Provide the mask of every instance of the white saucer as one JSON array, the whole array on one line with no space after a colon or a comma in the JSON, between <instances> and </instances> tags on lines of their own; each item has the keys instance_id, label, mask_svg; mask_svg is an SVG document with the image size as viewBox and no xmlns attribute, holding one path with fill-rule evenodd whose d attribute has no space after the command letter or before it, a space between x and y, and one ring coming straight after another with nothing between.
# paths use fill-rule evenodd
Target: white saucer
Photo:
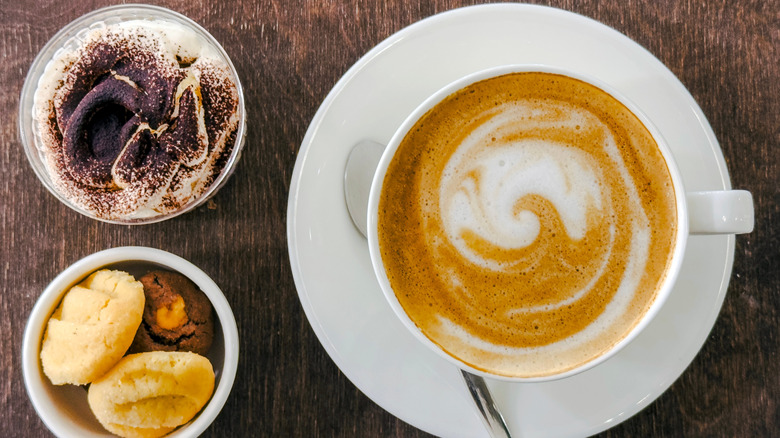
<instances>
[{"instance_id":1,"label":"white saucer","mask_svg":"<svg viewBox=\"0 0 780 438\"><path fill-rule=\"evenodd\" d=\"M730 189L724 158L706 118L682 84L654 56L619 32L579 15L546 7L504 4L458 9L426 19L394 34L360 59L334 87L316 114L303 141L293 172L288 207L288 244L294 278L304 311L324 348L347 377L372 400L397 417L429 433L449 437L487 436L457 369L417 342L394 316L372 273L367 244L350 222L343 195L343 169L351 146L363 138L386 142L407 114L428 96L450 82L469 73L502 64L537 63L578 70L607 82L644 109L670 144L688 190ZM734 250L734 236L696 236L689 239L686 256L676 288L655 320L633 343L605 363L577 376L548 383L516 384L494 381L488 383L513 432L528 437L542 436L559 437L592 435L615 425L649 405L679 377L706 340L722 305L731 272Z\"/></svg>"}]
</instances>

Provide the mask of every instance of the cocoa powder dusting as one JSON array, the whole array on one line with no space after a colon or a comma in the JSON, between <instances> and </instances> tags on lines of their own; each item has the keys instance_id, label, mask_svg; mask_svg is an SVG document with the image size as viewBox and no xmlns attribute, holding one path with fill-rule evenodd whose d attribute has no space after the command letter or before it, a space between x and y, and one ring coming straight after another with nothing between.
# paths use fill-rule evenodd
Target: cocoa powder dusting
<instances>
[{"instance_id":1,"label":"cocoa powder dusting","mask_svg":"<svg viewBox=\"0 0 780 438\"><path fill-rule=\"evenodd\" d=\"M121 219L142 215L166 214L177 211L205 192L220 173L235 144L238 121L238 94L230 70L222 61L211 58L188 59L188 63L180 63L181 57L167 49L161 33L147 29L115 26L93 32L75 54L74 61L65 65L60 82L50 101L38 103L44 115L38 121L44 142L42 146L56 188L74 203L100 218Z\"/></svg>"}]
</instances>

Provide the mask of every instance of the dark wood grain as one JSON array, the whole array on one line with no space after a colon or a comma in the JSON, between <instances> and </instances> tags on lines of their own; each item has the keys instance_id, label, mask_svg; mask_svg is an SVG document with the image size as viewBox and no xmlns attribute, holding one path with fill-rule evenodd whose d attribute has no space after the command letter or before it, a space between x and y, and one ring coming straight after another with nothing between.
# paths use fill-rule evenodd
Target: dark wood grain
<instances>
[{"instance_id":1,"label":"dark wood grain","mask_svg":"<svg viewBox=\"0 0 780 438\"><path fill-rule=\"evenodd\" d=\"M42 187L27 162L17 134L18 99L27 70L37 52L58 29L78 16L113 2L4 0L0 5L0 239L0 430L4 436L39 437L49 434L27 399L20 370L20 346L26 320L39 293L54 276L77 259L99 250L122 245L144 245L172 251L200 266L221 286L235 312L241 338L242 357L231 398L206 436L425 436L373 403L349 382L325 353L305 318L295 290L288 257L285 226L288 191L297 152L311 118L332 86L366 51L396 31L432 14L479 1L304 1L181 0L156 2L197 20L222 43L238 68L246 94L249 132L245 152L234 176L209 205L167 222L139 227L108 225L85 218L63 206ZM674 72L698 102L718 137L731 173L733 186L753 192L756 208L756 229L752 234L738 237L733 275L723 309L706 344L682 377L647 409L604 433L604 437L640 436L747 437L777 436L780 430L780 226L778 188L780 105L780 6L777 1L568 1L543 2L591 17L619 30L648 49Z\"/></svg>"}]
</instances>

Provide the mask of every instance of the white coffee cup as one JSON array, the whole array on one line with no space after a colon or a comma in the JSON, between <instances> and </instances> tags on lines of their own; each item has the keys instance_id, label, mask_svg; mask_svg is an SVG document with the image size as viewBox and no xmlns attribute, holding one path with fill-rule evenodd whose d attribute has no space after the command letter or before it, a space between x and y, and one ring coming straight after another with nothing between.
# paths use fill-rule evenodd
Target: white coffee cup
<instances>
[{"instance_id":1,"label":"white coffee cup","mask_svg":"<svg viewBox=\"0 0 780 438\"><path fill-rule=\"evenodd\" d=\"M647 116L634 104L611 87L594 78L579 73L542 65L507 65L473 73L446 86L421 103L402 123L389 142L380 160L370 189L368 205L368 238L371 261L380 286L389 304L404 326L421 342L439 355L462 369L477 375L510 381L542 381L558 379L579 373L595 366L611 357L635 338L651 321L661 308L673 288L683 260L688 236L692 234L738 234L752 232L754 217L752 197L749 192L741 190L694 192L686 191L673 155L662 135ZM476 368L449 354L425 335L405 312L390 284L380 252L378 230L378 209L385 176L400 144L417 121L440 102L458 90L485 79L518 72L539 72L565 75L596 86L618 100L634 114L650 132L665 160L671 175L677 206L677 231L671 259L664 278L649 309L629 333L605 352L590 361L565 371L532 377L509 376L491 373Z\"/></svg>"}]
</instances>

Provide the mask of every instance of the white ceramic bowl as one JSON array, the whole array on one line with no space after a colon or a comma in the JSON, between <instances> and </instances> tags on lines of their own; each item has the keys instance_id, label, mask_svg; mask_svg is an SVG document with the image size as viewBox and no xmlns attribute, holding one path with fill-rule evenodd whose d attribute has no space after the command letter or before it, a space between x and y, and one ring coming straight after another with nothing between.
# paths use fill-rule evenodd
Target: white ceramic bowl
<instances>
[{"instance_id":1,"label":"white ceramic bowl","mask_svg":"<svg viewBox=\"0 0 780 438\"><path fill-rule=\"evenodd\" d=\"M92 413L87 403L87 392L84 387L71 385L54 386L43 373L39 357L42 338L50 316L59 304L66 291L92 273L102 268L113 268L127 271L138 278L149 270L160 268L178 272L193 281L209 298L215 311L214 340L208 355L215 372L215 389L211 399L197 416L168 436L177 438L197 437L210 425L220 412L228 397L236 376L239 353L239 342L236 322L230 306L220 289L209 276L193 264L178 256L161 250L144 247L119 247L94 253L74 263L57 276L45 289L34 306L27 323L22 344L22 371L27 392L36 411L47 427L58 437L81 437L86 438L114 436L103 428Z\"/></svg>"},{"instance_id":2,"label":"white ceramic bowl","mask_svg":"<svg viewBox=\"0 0 780 438\"><path fill-rule=\"evenodd\" d=\"M130 225L154 223L171 218L190 211L201 205L221 188L232 174L239 159L245 142L246 120L245 102L241 82L234 66L228 55L216 39L200 25L182 14L158 6L139 4L126 4L106 7L93 11L78 18L64 27L45 44L32 63L23 86L20 98L19 121L19 134L29 162L42 184L60 201L72 209L86 216L105 222ZM63 50L72 50L81 45L84 37L90 30L129 21L139 20L160 23L170 23L190 30L202 44L209 46L230 69L232 78L237 87L239 120L234 147L221 172L205 192L176 211L170 213L123 219L109 219L98 217L81 207L59 192L51 178L40 145L43 139L35 126L33 114L35 92L48 64Z\"/></svg>"}]
</instances>

